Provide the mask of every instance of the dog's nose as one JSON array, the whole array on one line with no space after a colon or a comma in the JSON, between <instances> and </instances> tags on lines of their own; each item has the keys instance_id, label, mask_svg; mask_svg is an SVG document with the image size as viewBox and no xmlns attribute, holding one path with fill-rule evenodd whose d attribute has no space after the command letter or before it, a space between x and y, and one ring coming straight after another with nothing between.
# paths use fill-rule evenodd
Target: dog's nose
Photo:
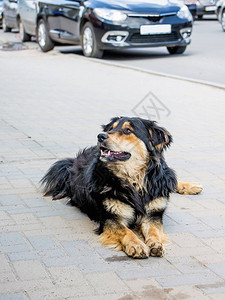
<instances>
[{"instance_id":1,"label":"dog's nose","mask_svg":"<svg viewBox=\"0 0 225 300\"><path fill-rule=\"evenodd\" d=\"M100 143L107 139L108 139L108 135L104 133L99 133L101 134L98 134L97 138Z\"/></svg>"}]
</instances>

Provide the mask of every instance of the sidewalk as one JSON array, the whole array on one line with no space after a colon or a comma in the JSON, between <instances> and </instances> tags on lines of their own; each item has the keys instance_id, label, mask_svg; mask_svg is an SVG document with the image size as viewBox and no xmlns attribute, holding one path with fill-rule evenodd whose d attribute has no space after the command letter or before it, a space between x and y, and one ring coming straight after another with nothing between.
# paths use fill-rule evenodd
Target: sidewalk
<instances>
[{"instance_id":1,"label":"sidewalk","mask_svg":"<svg viewBox=\"0 0 225 300\"><path fill-rule=\"evenodd\" d=\"M225 299L225 154L224 150L225 130L225 91L207 86L148 74L124 68L110 66L103 63L70 54L64 55L54 51L44 55L35 49L20 51L0 52L1 77L0 126L0 300L39 299L124 299ZM100 125L107 122L111 117L120 115L138 115L145 118L149 116L170 131L174 137L174 143L166 155L167 163L175 169L180 180L199 181L205 188L200 196L187 196L173 195L164 222L170 241L164 258L151 258L144 260L135 260L127 257L124 253L111 251L100 245L97 235L93 231L96 225L75 208L65 205L66 201L51 202L50 198L43 198L39 186L39 181L50 165L58 159L75 155L79 149L96 143L96 137L100 130Z\"/></svg>"}]
</instances>

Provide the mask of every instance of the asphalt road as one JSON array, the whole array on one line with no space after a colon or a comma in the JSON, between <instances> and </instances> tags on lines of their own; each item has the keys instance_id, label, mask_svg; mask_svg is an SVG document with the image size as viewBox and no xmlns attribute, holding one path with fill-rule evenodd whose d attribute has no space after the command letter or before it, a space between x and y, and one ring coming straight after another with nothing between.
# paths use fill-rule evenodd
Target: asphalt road
<instances>
[{"instance_id":1,"label":"asphalt road","mask_svg":"<svg viewBox=\"0 0 225 300\"><path fill-rule=\"evenodd\" d=\"M222 30L220 25L215 16L208 16L210 17L195 21L192 36L192 42L184 54L171 56L165 47L155 48L134 49L115 51L106 51L102 61L118 64L128 65L132 67L141 68L145 70L183 77L196 80L204 81L224 86L225 88L225 56L224 52L225 46L225 34ZM55 50L64 54L79 55L83 55L80 46L64 47L56 47ZM13 40L18 40L18 33L3 33L1 29L0 34L0 42L7 38L8 41ZM31 42L25 44L30 48L37 47L35 43L29 43Z\"/></svg>"},{"instance_id":2,"label":"asphalt road","mask_svg":"<svg viewBox=\"0 0 225 300\"><path fill-rule=\"evenodd\" d=\"M165 47L155 48L133 49L118 51L114 51L106 52L103 59L108 62L119 63L126 65L145 69L145 70L175 75L203 81L211 82L217 84L225 86L225 55L224 51L225 47L225 34L222 30L220 24L214 16L207 17L204 17L203 20L196 20L194 24L192 39L192 42L183 55L177 55L173 56L169 55L167 50ZM81 54L80 48L75 49L73 48L72 53ZM67 52L64 49L63 52Z\"/></svg>"},{"instance_id":3,"label":"asphalt road","mask_svg":"<svg viewBox=\"0 0 225 300\"><path fill-rule=\"evenodd\" d=\"M207 81L223 85L225 86L225 33L221 31L221 26L215 18L198 20L194 23L192 42L183 55L179 55L173 56L169 55L166 48L143 49L128 51L122 54L115 54L110 53L104 58L109 61L120 62L127 65L138 67L152 71L160 72L164 73L171 74L198 80Z\"/></svg>"}]
</instances>

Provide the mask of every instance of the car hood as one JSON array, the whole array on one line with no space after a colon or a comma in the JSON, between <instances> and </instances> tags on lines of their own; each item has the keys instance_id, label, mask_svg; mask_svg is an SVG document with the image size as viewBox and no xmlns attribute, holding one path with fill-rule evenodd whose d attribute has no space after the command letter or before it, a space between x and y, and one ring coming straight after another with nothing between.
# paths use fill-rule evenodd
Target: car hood
<instances>
[{"instance_id":1,"label":"car hood","mask_svg":"<svg viewBox=\"0 0 225 300\"><path fill-rule=\"evenodd\" d=\"M167 13L176 12L179 10L182 5L182 1L176 0L90 0L88 1L89 5L87 6L94 8L101 8L116 9L124 11L134 12L141 13L149 13L156 14Z\"/></svg>"}]
</instances>

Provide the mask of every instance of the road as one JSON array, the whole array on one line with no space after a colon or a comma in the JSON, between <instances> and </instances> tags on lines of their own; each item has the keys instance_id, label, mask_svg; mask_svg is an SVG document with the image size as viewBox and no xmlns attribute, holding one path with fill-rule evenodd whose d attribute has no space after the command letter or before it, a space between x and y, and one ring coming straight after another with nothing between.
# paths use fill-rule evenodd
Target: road
<instances>
[{"instance_id":1,"label":"road","mask_svg":"<svg viewBox=\"0 0 225 300\"><path fill-rule=\"evenodd\" d=\"M185 54L173 56L169 55L165 47L155 48L136 49L112 52L106 52L104 58L105 61L115 63L119 63L133 67L142 68L146 70L174 75L213 83L225 86L225 70L224 72L225 60L224 50L225 48L225 33L222 31L221 26L214 16L205 18L202 20L196 20L194 25L191 45L186 50ZM79 54L81 54L78 49L73 52Z\"/></svg>"},{"instance_id":2,"label":"road","mask_svg":"<svg viewBox=\"0 0 225 300\"><path fill-rule=\"evenodd\" d=\"M133 67L141 68L150 71L163 73L203 81L212 82L212 83L225 86L225 78L224 74L225 58L224 52L225 46L225 34L222 30L220 25L214 16L210 16L208 17L204 17L204 19L195 21L194 26L191 44L183 55L179 55L173 56L169 55L165 47L155 48L133 49L118 51L113 51L105 52L103 59L104 61L116 64L121 64ZM56 47L55 50L65 54L82 55L81 47L77 46L73 47ZM18 34L5 34L0 30L0 42L6 35L8 39L18 38ZM34 43L25 43L30 47L34 47Z\"/></svg>"}]
</instances>

